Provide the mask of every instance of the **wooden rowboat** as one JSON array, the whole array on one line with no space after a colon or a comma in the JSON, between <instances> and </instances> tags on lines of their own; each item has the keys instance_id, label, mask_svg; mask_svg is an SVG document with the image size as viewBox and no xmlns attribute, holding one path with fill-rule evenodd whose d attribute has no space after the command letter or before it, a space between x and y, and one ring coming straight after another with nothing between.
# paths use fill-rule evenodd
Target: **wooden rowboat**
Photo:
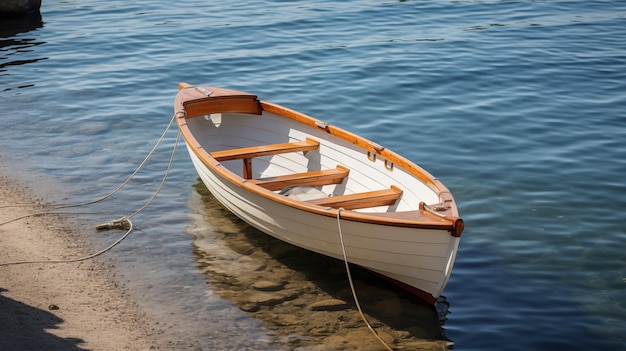
<instances>
[{"instance_id":1,"label":"wooden rowboat","mask_svg":"<svg viewBox=\"0 0 626 351\"><path fill-rule=\"evenodd\" d=\"M192 161L201 179L213 195L228 209L240 218L258 229L285 242L322 254L343 260L342 237L348 261L374 272L427 301L432 303L440 296L450 276L464 224L458 215L457 206L451 193L441 182L409 160L375 143L337 127L279 105L257 99L256 95L222 88L194 86L181 82L175 101L176 122L185 140Z\"/></svg>"}]
</instances>

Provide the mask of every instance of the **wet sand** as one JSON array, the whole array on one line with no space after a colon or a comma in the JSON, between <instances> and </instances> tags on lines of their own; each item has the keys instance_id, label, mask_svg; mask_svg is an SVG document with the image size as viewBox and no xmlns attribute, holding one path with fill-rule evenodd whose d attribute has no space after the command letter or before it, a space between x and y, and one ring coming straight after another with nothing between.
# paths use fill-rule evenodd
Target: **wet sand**
<instances>
[{"instance_id":1,"label":"wet sand","mask_svg":"<svg viewBox=\"0 0 626 351\"><path fill-rule=\"evenodd\" d=\"M34 260L52 260L82 257L92 253L91 246L84 236L68 220L54 216L31 217L0 225L0 350L144 350L165 349L159 337L161 333L156 323L143 313L124 288L117 283L114 269L97 258L75 263L35 264L1 265L7 262ZM36 200L28 188L14 179L0 176L0 223L34 212L32 207L5 207L17 203L31 203Z\"/></svg>"}]
</instances>

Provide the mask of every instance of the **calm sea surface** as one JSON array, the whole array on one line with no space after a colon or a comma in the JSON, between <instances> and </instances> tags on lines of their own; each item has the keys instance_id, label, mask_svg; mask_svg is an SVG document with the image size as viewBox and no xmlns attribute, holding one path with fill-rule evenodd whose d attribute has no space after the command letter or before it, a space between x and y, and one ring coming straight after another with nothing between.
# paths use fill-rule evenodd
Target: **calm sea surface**
<instances>
[{"instance_id":1,"label":"calm sea surface","mask_svg":"<svg viewBox=\"0 0 626 351\"><path fill-rule=\"evenodd\" d=\"M23 24L0 18L0 164L25 178L37 192L54 201L77 202L96 198L114 189L135 169L162 133L174 111L172 105L179 81L228 87L258 94L262 99L282 104L352 131L405 155L441 179L454 193L466 225L453 274L445 292L449 314L429 322L454 342L453 350L626 350L626 53L626 1L268 1L146 1L44 0L40 17ZM178 149L168 182L153 204L133 219L137 231L104 258L119 268L121 278L179 349L320 350L311 345L320 335L292 331L286 336L281 327L243 311L217 283L223 276L236 277L242 253L228 239L259 241L264 236L231 217L204 191L183 148ZM109 211L109 214L72 216L87 228L134 212L152 195L165 170L177 133L172 129L151 162L125 190L108 201L80 211ZM104 247L120 236L119 232L93 233L94 248ZM284 263L296 273L315 277L315 266ZM405 328L416 338L437 339L420 333L424 326ZM402 331L402 326L371 312L371 317ZM324 286L323 279L309 282Z\"/></svg>"}]
</instances>

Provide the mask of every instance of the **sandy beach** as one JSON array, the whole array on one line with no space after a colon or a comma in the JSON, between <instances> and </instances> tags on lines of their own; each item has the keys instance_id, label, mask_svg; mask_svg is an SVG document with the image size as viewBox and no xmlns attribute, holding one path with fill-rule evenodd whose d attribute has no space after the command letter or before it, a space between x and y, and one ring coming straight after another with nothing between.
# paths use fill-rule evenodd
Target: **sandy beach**
<instances>
[{"instance_id":1,"label":"sandy beach","mask_svg":"<svg viewBox=\"0 0 626 351\"><path fill-rule=\"evenodd\" d=\"M1 265L7 262L34 260L55 260L82 257L92 253L91 247L84 235L74 228L68 220L55 216L30 217L6 224L10 220L33 212L33 207L6 207L17 203L32 203L37 200L28 187L9 177L0 177L0 265L0 350L147 350L164 349L159 343L160 331L157 324L142 312L126 290L116 282L114 269L97 258L75 263L35 264Z\"/></svg>"}]
</instances>

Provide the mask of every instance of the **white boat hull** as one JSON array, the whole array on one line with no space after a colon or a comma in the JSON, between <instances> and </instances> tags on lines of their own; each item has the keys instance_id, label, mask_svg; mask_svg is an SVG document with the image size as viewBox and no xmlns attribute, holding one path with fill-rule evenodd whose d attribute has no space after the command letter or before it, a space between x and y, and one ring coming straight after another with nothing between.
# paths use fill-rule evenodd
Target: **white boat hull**
<instances>
[{"instance_id":1,"label":"white boat hull","mask_svg":"<svg viewBox=\"0 0 626 351\"><path fill-rule=\"evenodd\" d=\"M211 193L231 212L254 227L278 239L318 253L339 259L343 258L339 230L343 235L348 261L379 274L431 302L440 296L451 274L463 226L450 192L428 173L404 158L364 139L309 117L270 103L260 102L261 111L254 113L231 112L227 109L241 108L229 100L221 101L220 96L231 98L230 91L215 93L220 104L213 106L212 97L197 96L197 92L187 90L177 99L178 123L186 142L191 159L200 177ZM349 175L341 183L318 186L320 191L331 196L361 193L395 186L402 189L402 196L391 205L380 205L346 210L330 206L322 206L284 196L257 185L256 180L290 174L333 169L339 165L349 168ZM222 151L268 144L301 142L305 140L314 140L320 144L314 151L295 152L267 155L257 158L241 171L242 160L212 157ZM193 106L199 100L203 105ZM219 112L225 106L227 112Z\"/></svg>"},{"instance_id":2,"label":"white boat hull","mask_svg":"<svg viewBox=\"0 0 626 351\"><path fill-rule=\"evenodd\" d=\"M341 225L348 261L375 272L429 293L436 298L440 295L450 276L460 237L442 234L440 230L394 227L356 222L342 221ZM252 194L225 180L206 167L190 149L189 155L202 181L212 194L230 211L244 221L261 231L283 241L321 254L343 260L337 218L321 216L280 204L257 195Z\"/></svg>"}]
</instances>

